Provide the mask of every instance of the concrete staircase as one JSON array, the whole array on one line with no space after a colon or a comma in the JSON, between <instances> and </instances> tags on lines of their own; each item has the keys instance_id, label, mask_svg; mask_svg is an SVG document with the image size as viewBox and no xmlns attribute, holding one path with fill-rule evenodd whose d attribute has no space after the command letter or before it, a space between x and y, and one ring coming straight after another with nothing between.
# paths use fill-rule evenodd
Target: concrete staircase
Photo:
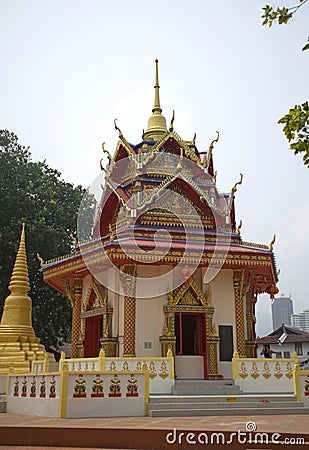
<instances>
[{"instance_id":1,"label":"concrete staircase","mask_svg":"<svg viewBox=\"0 0 309 450\"><path fill-rule=\"evenodd\" d=\"M0 413L2 413L6 412L6 397L4 395L0 395Z\"/></svg>"},{"instance_id":2,"label":"concrete staircase","mask_svg":"<svg viewBox=\"0 0 309 450\"><path fill-rule=\"evenodd\" d=\"M154 417L206 416L249 415L275 415L298 414L309 414L309 408L305 408L303 403L297 402L295 395L283 394L243 394L232 380L209 381L205 380L177 380L172 395L152 395L149 402L148 409L149 416Z\"/></svg>"}]
</instances>

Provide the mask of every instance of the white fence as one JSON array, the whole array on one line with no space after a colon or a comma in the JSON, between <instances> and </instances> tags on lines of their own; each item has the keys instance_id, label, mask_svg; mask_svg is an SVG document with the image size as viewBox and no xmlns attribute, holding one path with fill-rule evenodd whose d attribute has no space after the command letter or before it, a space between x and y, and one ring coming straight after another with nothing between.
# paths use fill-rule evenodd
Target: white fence
<instances>
[{"instance_id":1,"label":"white fence","mask_svg":"<svg viewBox=\"0 0 309 450\"><path fill-rule=\"evenodd\" d=\"M12 413L50 417L72 418L91 417L142 416L147 414L147 410L149 395L149 375L147 371L133 371L111 372L98 371L94 372L76 371L69 372L67 365L64 365L62 372L58 373L14 375L9 374L7 397L7 412Z\"/></svg>"},{"instance_id":2,"label":"white fence","mask_svg":"<svg viewBox=\"0 0 309 450\"><path fill-rule=\"evenodd\" d=\"M238 385L243 392L248 393L294 393L294 384L293 375L294 367L298 357L293 357L292 359L288 358L265 359L259 358L243 358L238 356L237 352L235 352L233 358L232 364L233 368L233 376L236 385Z\"/></svg>"}]
</instances>

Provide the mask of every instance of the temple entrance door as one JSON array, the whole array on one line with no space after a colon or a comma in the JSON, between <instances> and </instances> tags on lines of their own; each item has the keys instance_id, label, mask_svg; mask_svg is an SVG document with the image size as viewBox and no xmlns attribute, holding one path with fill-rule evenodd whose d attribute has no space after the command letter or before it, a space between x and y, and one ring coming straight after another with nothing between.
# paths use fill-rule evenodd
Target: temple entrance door
<instances>
[{"instance_id":1,"label":"temple entrance door","mask_svg":"<svg viewBox=\"0 0 309 450\"><path fill-rule=\"evenodd\" d=\"M206 346L206 336L205 313L197 313L177 312L175 315L176 352L175 361L177 378L193 378L206 379L208 378Z\"/></svg>"},{"instance_id":2,"label":"temple entrance door","mask_svg":"<svg viewBox=\"0 0 309 450\"><path fill-rule=\"evenodd\" d=\"M86 317L85 331L84 348L84 357L96 357L99 355L100 347L100 339L102 335L102 315L98 316Z\"/></svg>"}]
</instances>

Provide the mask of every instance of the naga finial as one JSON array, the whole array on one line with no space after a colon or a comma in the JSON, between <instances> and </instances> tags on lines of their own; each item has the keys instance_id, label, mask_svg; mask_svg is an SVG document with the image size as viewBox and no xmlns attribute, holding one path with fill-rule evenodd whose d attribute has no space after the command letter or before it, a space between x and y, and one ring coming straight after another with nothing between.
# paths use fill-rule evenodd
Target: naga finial
<instances>
[{"instance_id":1,"label":"naga finial","mask_svg":"<svg viewBox=\"0 0 309 450\"><path fill-rule=\"evenodd\" d=\"M241 219L237 229L237 233L240 234L240 230L241 230L243 224L242 219Z\"/></svg>"},{"instance_id":2,"label":"naga finial","mask_svg":"<svg viewBox=\"0 0 309 450\"><path fill-rule=\"evenodd\" d=\"M42 257L41 257L39 253L37 253L36 256L40 264L40 268L41 267L44 265L44 261Z\"/></svg>"},{"instance_id":3,"label":"naga finial","mask_svg":"<svg viewBox=\"0 0 309 450\"><path fill-rule=\"evenodd\" d=\"M210 143L207 158L205 161L206 168L208 168L210 164L211 157L215 142L218 142L219 138L219 133L220 132L216 131L217 135L215 139Z\"/></svg>"},{"instance_id":4,"label":"naga finial","mask_svg":"<svg viewBox=\"0 0 309 450\"><path fill-rule=\"evenodd\" d=\"M103 163L103 159L100 159L100 167L101 171L105 171L105 169Z\"/></svg>"},{"instance_id":5,"label":"naga finial","mask_svg":"<svg viewBox=\"0 0 309 450\"><path fill-rule=\"evenodd\" d=\"M215 184L216 183L217 175L217 170L216 170L212 178L212 180Z\"/></svg>"},{"instance_id":6,"label":"naga finial","mask_svg":"<svg viewBox=\"0 0 309 450\"><path fill-rule=\"evenodd\" d=\"M195 145L196 139L196 134L195 132L192 140L192 144Z\"/></svg>"},{"instance_id":7,"label":"naga finial","mask_svg":"<svg viewBox=\"0 0 309 450\"><path fill-rule=\"evenodd\" d=\"M119 127L118 127L116 122L117 120L118 119L114 119L114 124L115 128L119 133L119 137L123 136L121 131Z\"/></svg>"},{"instance_id":8,"label":"naga finial","mask_svg":"<svg viewBox=\"0 0 309 450\"><path fill-rule=\"evenodd\" d=\"M273 251L273 246L276 240L276 236L275 233L269 245L269 250L272 251Z\"/></svg>"},{"instance_id":9,"label":"naga finial","mask_svg":"<svg viewBox=\"0 0 309 450\"><path fill-rule=\"evenodd\" d=\"M240 181L236 182L231 191L231 193L234 195L235 194L237 190L237 186L242 184L243 178L243 174L240 173Z\"/></svg>"},{"instance_id":10,"label":"naga finial","mask_svg":"<svg viewBox=\"0 0 309 450\"><path fill-rule=\"evenodd\" d=\"M78 242L77 241L76 237L72 234L70 234L70 236L72 243L73 246L76 246Z\"/></svg>"},{"instance_id":11,"label":"naga finial","mask_svg":"<svg viewBox=\"0 0 309 450\"><path fill-rule=\"evenodd\" d=\"M175 117L175 111L173 110L171 122L169 127L169 131L172 132L173 132L173 124Z\"/></svg>"},{"instance_id":12,"label":"naga finial","mask_svg":"<svg viewBox=\"0 0 309 450\"><path fill-rule=\"evenodd\" d=\"M281 271L280 267L277 272L277 277L279 277Z\"/></svg>"},{"instance_id":13,"label":"naga finial","mask_svg":"<svg viewBox=\"0 0 309 450\"><path fill-rule=\"evenodd\" d=\"M103 142L102 145L102 149L103 153L106 153L109 161L109 165L110 165L112 158L112 157L109 151L106 149L105 149L104 145L105 147L105 142Z\"/></svg>"}]
</instances>

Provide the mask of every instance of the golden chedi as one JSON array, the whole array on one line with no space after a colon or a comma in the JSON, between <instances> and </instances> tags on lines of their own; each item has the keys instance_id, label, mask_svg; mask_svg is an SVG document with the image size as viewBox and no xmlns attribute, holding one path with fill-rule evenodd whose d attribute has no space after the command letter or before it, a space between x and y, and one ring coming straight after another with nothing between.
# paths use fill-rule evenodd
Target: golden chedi
<instances>
[{"instance_id":1,"label":"golden chedi","mask_svg":"<svg viewBox=\"0 0 309 450\"><path fill-rule=\"evenodd\" d=\"M32 324L32 302L28 294L30 289L26 251L25 238L25 228L23 223L19 248L17 254L9 286L10 294L5 301L0 327L0 372L8 372L11 368L16 372L21 372L30 371L31 367L31 361L34 359L44 359L45 353L44 346L40 343L40 339L36 337Z\"/></svg>"}]
</instances>

